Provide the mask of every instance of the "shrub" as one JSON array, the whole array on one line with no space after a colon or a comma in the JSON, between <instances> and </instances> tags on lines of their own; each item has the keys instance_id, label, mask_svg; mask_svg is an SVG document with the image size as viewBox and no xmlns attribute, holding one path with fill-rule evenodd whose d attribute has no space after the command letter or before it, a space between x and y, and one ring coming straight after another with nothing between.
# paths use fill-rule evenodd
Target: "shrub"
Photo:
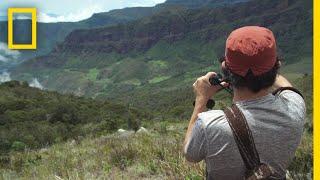
<instances>
[{"instance_id":1,"label":"shrub","mask_svg":"<svg viewBox=\"0 0 320 180\"><path fill-rule=\"evenodd\" d=\"M25 150L26 146L27 145L22 142L17 141L13 142L13 143L11 147L11 149L17 151L21 151Z\"/></svg>"}]
</instances>

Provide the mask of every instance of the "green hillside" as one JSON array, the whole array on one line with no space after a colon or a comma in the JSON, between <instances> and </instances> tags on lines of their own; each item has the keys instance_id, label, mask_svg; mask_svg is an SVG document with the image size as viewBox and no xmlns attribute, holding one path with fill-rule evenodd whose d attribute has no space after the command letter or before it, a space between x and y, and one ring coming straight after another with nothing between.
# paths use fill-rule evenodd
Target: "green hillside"
<instances>
[{"instance_id":1,"label":"green hillside","mask_svg":"<svg viewBox=\"0 0 320 180\"><path fill-rule=\"evenodd\" d=\"M79 29L88 29L101 27L120 24L125 23L146 17L156 14L164 10L175 9L181 7L191 8L188 2L179 2L178 4L169 2L164 3L160 4L153 7L135 7L111 10L112 11L93 14L90 18L77 22L69 22L47 23L37 22L38 32L38 46L37 50L22 50L18 62L8 63L4 63L0 61L0 69L7 69L14 65L18 64L23 60L33 58L37 56L44 55L52 51L57 44L64 41L65 37L74 30ZM27 43L31 42L31 25L30 20L14 20L14 41L20 43ZM0 24L1 33L0 34L0 42L4 42L7 43L7 24L6 17L1 17ZM196 7L205 6L207 2L200 1L193 3ZM236 3L239 1L227 0L223 0L225 5L230 4Z\"/></svg>"},{"instance_id":2,"label":"green hillside","mask_svg":"<svg viewBox=\"0 0 320 180\"><path fill-rule=\"evenodd\" d=\"M12 81L0 84L0 154L6 153L12 150L19 150L39 148L45 147L52 144L65 141L71 138L75 138L90 135L97 135L105 133L110 133L115 131L119 128L128 128L128 124L130 120L132 121L129 128L134 128L136 124L145 119L150 117L146 112L139 111L134 108L115 103L102 101L96 101L72 95L62 95L55 92L44 91L34 88L29 87L25 82Z\"/></svg>"},{"instance_id":3,"label":"green hillside","mask_svg":"<svg viewBox=\"0 0 320 180\"><path fill-rule=\"evenodd\" d=\"M20 105L22 101L42 101L53 105L45 105L50 109L58 104L52 103L58 99L63 102L75 104L78 109L79 116L89 113L83 125L82 121L72 123L71 133L81 129L81 133L71 136L71 140L60 139L51 146L46 145L40 149L34 150L27 148L20 142L29 143L32 137L38 138L37 134L41 132L41 139L49 138L51 133L58 131L55 135L61 138L71 132L64 128L71 124L62 122L70 115L64 114L60 117L60 121L52 123L38 120L33 122L16 119L14 126L0 124L1 132L5 132L11 130L10 136L6 133L1 134L1 147L7 147L4 135L9 137L16 136L16 140L12 143L10 152L0 155L0 179L60 179L161 179L204 179L204 162L197 164L188 163L182 154L182 144L188 121L183 121L171 118L164 118L160 121L152 121L148 118L140 124L148 130L144 133L135 133L131 132L121 133L112 133L109 129L112 121L103 119L95 120L100 115L107 114L112 117L112 111L120 116L114 119L119 123L125 123L119 126L125 127L127 123L123 121L118 122L123 116L121 112L125 111L124 107L95 101L87 99L65 96L16 85L12 87L15 82L11 82L0 87L0 101L7 97L8 93L15 96L19 96L20 103L15 103ZM297 88L301 90L307 105L307 116L302 141L290 166L288 176L288 180L308 179L312 177L313 148L312 137L313 130L312 119L312 77L306 75L300 77L288 76ZM217 96L217 109L229 104L230 98L223 97ZM181 105L191 107L188 101L183 102L177 97L168 95L164 98L173 97ZM18 110L8 110L3 114L18 114L27 109ZM39 112L39 107L30 109L23 113ZM134 121L140 118L131 116ZM22 100L21 95L29 97ZM14 104L13 100L6 103ZM51 111L46 108L41 111ZM191 111L186 111L190 117ZM42 103L37 103L40 107ZM19 90L23 89L23 93Z\"/></svg>"},{"instance_id":4,"label":"green hillside","mask_svg":"<svg viewBox=\"0 0 320 180\"><path fill-rule=\"evenodd\" d=\"M50 54L27 61L11 71L14 79L29 80L34 77L38 77L45 87L51 90L57 90L61 92L76 92L89 97L97 97L107 99L119 98L125 102L129 102L134 97L147 97L140 101L133 101L133 103L148 104L153 102L152 96L160 96L160 94L176 93L188 87L195 77L209 71L218 69L217 59L224 54L224 43L229 33L235 28L246 25L259 25L268 27L273 30L277 39L280 56L284 57L284 67L289 73L290 69L301 74L312 72L312 27L312 3L308 1L296 0L289 1L283 0L257 0L238 4L234 6L196 9L174 8L136 21L109 27L84 30L75 30L66 37L65 41L57 46Z\"/></svg>"}]
</instances>

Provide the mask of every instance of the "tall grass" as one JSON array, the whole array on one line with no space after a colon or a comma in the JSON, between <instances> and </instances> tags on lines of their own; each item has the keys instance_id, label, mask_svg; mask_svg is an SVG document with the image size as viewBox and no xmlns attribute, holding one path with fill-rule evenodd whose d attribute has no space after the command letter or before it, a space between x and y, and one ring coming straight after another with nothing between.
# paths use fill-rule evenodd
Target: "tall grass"
<instances>
[{"instance_id":1,"label":"tall grass","mask_svg":"<svg viewBox=\"0 0 320 180\"><path fill-rule=\"evenodd\" d=\"M17 178L28 179L50 179L54 178L71 179L168 179L179 179L183 178L192 179L203 179L204 175L204 163L192 164L187 162L183 156L182 151L182 143L185 123L171 124L173 130L163 131L163 125L159 125L160 128L155 127L150 133L136 134L128 136L124 136L116 134L103 136L99 138L93 139L89 137L80 142L72 141L62 144L56 144L49 148L36 151L17 152L10 154L8 162L2 169L0 179L13 179Z\"/></svg>"}]
</instances>

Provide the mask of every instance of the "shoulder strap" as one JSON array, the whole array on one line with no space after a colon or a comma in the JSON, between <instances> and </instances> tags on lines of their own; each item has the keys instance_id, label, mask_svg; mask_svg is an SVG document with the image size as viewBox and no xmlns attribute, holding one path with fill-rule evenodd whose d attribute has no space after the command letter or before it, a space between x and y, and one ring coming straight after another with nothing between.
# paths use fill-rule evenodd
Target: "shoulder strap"
<instances>
[{"instance_id":1,"label":"shoulder strap","mask_svg":"<svg viewBox=\"0 0 320 180\"><path fill-rule=\"evenodd\" d=\"M225 113L229 124L233 133L234 138L242 158L247 170L252 170L259 165L260 165L260 158L255 145L254 140L252 136L252 133L243 114L235 104L233 104L230 109L229 107L224 110Z\"/></svg>"},{"instance_id":2,"label":"shoulder strap","mask_svg":"<svg viewBox=\"0 0 320 180\"><path fill-rule=\"evenodd\" d=\"M294 92L298 94L304 99L304 97L301 92L297 89L293 87L281 87L279 88L272 92L274 93L271 94L275 95L279 93L280 93L285 90L289 90Z\"/></svg>"}]
</instances>

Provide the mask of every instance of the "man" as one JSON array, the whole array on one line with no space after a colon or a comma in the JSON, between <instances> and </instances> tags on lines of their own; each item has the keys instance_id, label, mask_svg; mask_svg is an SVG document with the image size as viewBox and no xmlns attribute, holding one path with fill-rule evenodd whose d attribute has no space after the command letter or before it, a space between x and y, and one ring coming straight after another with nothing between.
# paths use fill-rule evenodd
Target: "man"
<instances>
[{"instance_id":1,"label":"man","mask_svg":"<svg viewBox=\"0 0 320 180\"><path fill-rule=\"evenodd\" d=\"M303 98L284 77L278 74L278 69L281 64L277 57L275 39L273 34L269 29L255 26L248 26L236 30L231 33L226 42L225 57L222 63L222 70L229 79L231 84L224 82L221 84L226 87L231 85L233 89L233 102L241 111L244 115L251 131L261 162L270 165L275 171L277 178L281 179L285 178L286 170L300 142L303 130L305 114L305 104ZM195 162L205 160L206 164L208 179L224 180L243 179L246 169L234 139L233 134L223 111L219 110L206 111L206 104L210 97L211 97L221 89L221 86L212 86L209 82L209 78L217 75L213 72L210 72L206 75L199 78L193 85L196 97L194 111L189 124L184 143L184 153L188 161ZM276 93L270 93L276 89L280 90Z\"/></svg>"}]
</instances>

